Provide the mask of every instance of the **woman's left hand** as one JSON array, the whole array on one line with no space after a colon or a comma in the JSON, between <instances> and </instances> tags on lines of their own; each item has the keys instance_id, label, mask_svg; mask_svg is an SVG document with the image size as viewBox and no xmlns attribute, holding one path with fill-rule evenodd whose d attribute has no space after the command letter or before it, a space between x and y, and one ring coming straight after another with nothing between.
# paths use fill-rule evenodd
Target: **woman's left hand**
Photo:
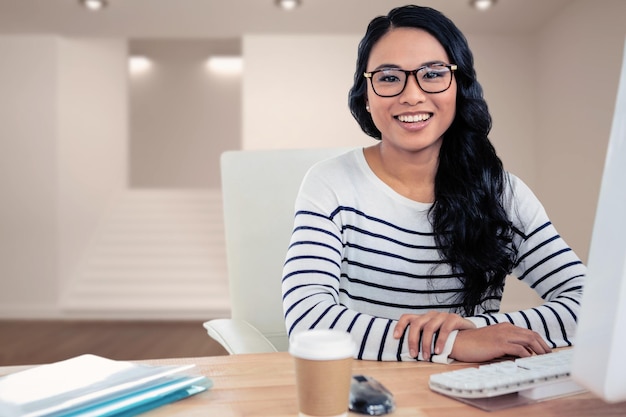
<instances>
[{"instance_id":1,"label":"woman's left hand","mask_svg":"<svg viewBox=\"0 0 626 417\"><path fill-rule=\"evenodd\" d=\"M516 326L506 322L471 330L459 332L456 338L450 357L460 361L469 362L482 362L508 355L516 357L527 357L532 355L549 353L551 349L540 335L534 331Z\"/></svg>"},{"instance_id":2,"label":"woman's left hand","mask_svg":"<svg viewBox=\"0 0 626 417\"><path fill-rule=\"evenodd\" d=\"M403 314L398 321L394 330L394 338L399 339L408 327L408 342L410 355L416 358L421 350L424 361L430 360L431 354L438 354L442 352L448 337L452 331L457 330L475 329L475 325L470 321L457 314L432 311L422 315L410 314ZM434 352L431 352L432 342L436 332L438 332L437 340L434 348ZM419 346L420 342L421 335L421 346Z\"/></svg>"}]
</instances>

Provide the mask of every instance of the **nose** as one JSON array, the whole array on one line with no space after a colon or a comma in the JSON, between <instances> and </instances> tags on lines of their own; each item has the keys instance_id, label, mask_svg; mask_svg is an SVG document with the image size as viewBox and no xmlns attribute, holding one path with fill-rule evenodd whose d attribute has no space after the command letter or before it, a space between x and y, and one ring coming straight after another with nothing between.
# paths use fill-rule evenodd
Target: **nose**
<instances>
[{"instance_id":1,"label":"nose","mask_svg":"<svg viewBox=\"0 0 626 417\"><path fill-rule=\"evenodd\" d=\"M426 93L422 90L417 81L416 74L412 74L408 76L407 81L405 87L400 96L400 101L412 105L425 101Z\"/></svg>"}]
</instances>

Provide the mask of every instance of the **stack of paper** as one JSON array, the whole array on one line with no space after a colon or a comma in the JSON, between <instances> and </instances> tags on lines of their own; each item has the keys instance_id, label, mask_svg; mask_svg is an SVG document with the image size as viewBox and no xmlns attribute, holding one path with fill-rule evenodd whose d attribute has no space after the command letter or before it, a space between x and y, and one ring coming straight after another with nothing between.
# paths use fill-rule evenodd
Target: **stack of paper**
<instances>
[{"instance_id":1,"label":"stack of paper","mask_svg":"<svg viewBox=\"0 0 626 417\"><path fill-rule=\"evenodd\" d=\"M68 360L39 366L0 378L0 417L45 417L94 416L131 416L148 410L207 390L213 384L206 377L183 374L195 365L175 366L153 366L112 360L92 355L83 355Z\"/></svg>"}]
</instances>

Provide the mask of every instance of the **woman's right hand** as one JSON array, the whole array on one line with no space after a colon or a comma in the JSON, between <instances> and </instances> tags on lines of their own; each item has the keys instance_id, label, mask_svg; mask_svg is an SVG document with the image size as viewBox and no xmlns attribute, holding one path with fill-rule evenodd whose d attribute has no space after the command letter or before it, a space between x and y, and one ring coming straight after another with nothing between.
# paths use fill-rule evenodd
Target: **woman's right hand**
<instances>
[{"instance_id":1,"label":"woman's right hand","mask_svg":"<svg viewBox=\"0 0 626 417\"><path fill-rule=\"evenodd\" d=\"M404 332L408 329L408 344L411 357L417 357L420 351L424 360L428 361L432 354L438 354L442 352L449 335L453 330L475 329L475 325L470 321L457 314L432 311L424 314L405 314L400 317L394 329L394 338L399 339ZM434 352L431 352L431 345L436 333L438 334L436 343L434 347Z\"/></svg>"}]
</instances>

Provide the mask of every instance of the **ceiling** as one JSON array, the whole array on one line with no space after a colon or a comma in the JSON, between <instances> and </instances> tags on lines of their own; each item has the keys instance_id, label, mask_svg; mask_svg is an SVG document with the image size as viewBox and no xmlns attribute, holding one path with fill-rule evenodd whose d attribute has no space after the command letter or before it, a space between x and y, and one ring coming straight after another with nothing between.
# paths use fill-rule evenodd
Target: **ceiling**
<instances>
[{"instance_id":1,"label":"ceiling","mask_svg":"<svg viewBox=\"0 0 626 417\"><path fill-rule=\"evenodd\" d=\"M406 4L408 0L303 0L303 6L293 11L283 11L274 6L273 0L109 0L109 5L103 12L91 12L80 7L77 0L0 0L0 33L8 34L23 33L42 33L69 36L95 36L137 38L236 38L248 33L296 34L344 33L363 34L368 22L375 16L385 14L392 7ZM511 35L528 34L540 29L546 22L576 0L499 0L494 8L486 12L480 12L469 8L469 0L421 0L419 4L438 8L454 21L465 33Z\"/></svg>"}]
</instances>

